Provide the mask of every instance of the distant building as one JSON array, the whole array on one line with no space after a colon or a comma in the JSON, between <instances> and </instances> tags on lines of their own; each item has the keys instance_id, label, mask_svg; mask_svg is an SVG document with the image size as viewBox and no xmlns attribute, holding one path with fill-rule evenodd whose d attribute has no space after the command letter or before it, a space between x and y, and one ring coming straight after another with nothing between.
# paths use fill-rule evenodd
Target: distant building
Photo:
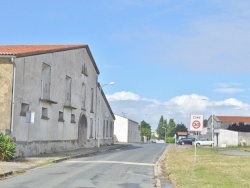
<instances>
[{"instance_id":1,"label":"distant building","mask_svg":"<svg viewBox=\"0 0 250 188\"><path fill-rule=\"evenodd\" d=\"M114 140L117 142L134 143L140 142L140 127L138 122L128 119L128 118L117 115L115 115L114 130Z\"/></svg>"},{"instance_id":2,"label":"distant building","mask_svg":"<svg viewBox=\"0 0 250 188\"><path fill-rule=\"evenodd\" d=\"M159 138L158 137L160 136L156 133L158 132L151 132L151 137Z\"/></svg>"},{"instance_id":3,"label":"distant building","mask_svg":"<svg viewBox=\"0 0 250 188\"><path fill-rule=\"evenodd\" d=\"M248 116L216 116L214 115L209 117L207 125L207 135L212 138L212 123L213 125L214 130L213 134L214 146L222 147L225 146L237 146L243 143L247 145L250 145L250 133L233 131L228 130L229 125L233 124L234 123L239 123L250 124L250 117Z\"/></svg>"},{"instance_id":4,"label":"distant building","mask_svg":"<svg viewBox=\"0 0 250 188\"><path fill-rule=\"evenodd\" d=\"M177 132L176 135L176 139L179 140L179 139L188 137L188 133L186 132Z\"/></svg>"},{"instance_id":5,"label":"distant building","mask_svg":"<svg viewBox=\"0 0 250 188\"><path fill-rule=\"evenodd\" d=\"M250 124L250 117L248 116L217 116L213 115L213 119L214 129L228 129L228 127L230 124L237 123L241 122L246 124ZM208 131L211 131L212 120L212 116L210 116L207 123L208 127Z\"/></svg>"}]
</instances>

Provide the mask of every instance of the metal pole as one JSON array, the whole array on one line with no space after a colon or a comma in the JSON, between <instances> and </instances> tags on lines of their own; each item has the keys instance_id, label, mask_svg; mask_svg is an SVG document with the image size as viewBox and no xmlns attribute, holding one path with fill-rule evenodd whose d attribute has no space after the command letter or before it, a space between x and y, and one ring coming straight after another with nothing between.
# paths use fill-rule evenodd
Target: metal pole
<instances>
[{"instance_id":1,"label":"metal pole","mask_svg":"<svg viewBox=\"0 0 250 188\"><path fill-rule=\"evenodd\" d=\"M212 147L214 147L214 127L213 114L213 102L212 105L212 127L211 125L212 131Z\"/></svg>"},{"instance_id":2,"label":"metal pole","mask_svg":"<svg viewBox=\"0 0 250 188\"><path fill-rule=\"evenodd\" d=\"M166 142L166 127L165 129L165 144Z\"/></svg>"},{"instance_id":3,"label":"metal pole","mask_svg":"<svg viewBox=\"0 0 250 188\"><path fill-rule=\"evenodd\" d=\"M165 141L164 141L166 144L166 127L161 127L165 129Z\"/></svg>"},{"instance_id":4,"label":"metal pole","mask_svg":"<svg viewBox=\"0 0 250 188\"><path fill-rule=\"evenodd\" d=\"M141 130L142 132L141 124L140 125L140 142L142 142L142 133Z\"/></svg>"}]
</instances>

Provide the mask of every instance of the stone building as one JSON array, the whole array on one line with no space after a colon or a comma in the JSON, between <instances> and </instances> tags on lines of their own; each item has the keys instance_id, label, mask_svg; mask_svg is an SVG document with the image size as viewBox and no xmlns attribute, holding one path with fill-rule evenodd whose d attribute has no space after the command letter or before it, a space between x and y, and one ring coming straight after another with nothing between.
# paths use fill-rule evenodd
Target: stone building
<instances>
[{"instance_id":1,"label":"stone building","mask_svg":"<svg viewBox=\"0 0 250 188\"><path fill-rule=\"evenodd\" d=\"M107 144L113 144L113 129L115 117L113 113L98 81L99 70L91 53L88 45L0 45L0 131L4 133L12 136L16 143L16 156L40 154L41 153L73 149L80 147L92 147ZM31 114L31 118L27 117Z\"/></svg>"}]
</instances>

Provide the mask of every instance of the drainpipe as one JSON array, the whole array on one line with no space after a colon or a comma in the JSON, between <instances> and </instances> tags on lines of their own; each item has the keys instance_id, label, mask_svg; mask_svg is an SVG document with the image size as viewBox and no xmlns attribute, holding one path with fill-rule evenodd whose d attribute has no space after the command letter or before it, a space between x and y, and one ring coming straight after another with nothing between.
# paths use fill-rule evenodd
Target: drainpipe
<instances>
[{"instance_id":1,"label":"drainpipe","mask_svg":"<svg viewBox=\"0 0 250 188\"><path fill-rule=\"evenodd\" d=\"M16 68L16 64L14 62L14 57L11 57L11 62L13 65L13 73L12 88L12 100L11 115L11 123L10 127L11 133L10 133L13 138L13 133L14 125L13 127L14 115L14 109L15 105L14 107L15 90L15 84Z\"/></svg>"}]
</instances>

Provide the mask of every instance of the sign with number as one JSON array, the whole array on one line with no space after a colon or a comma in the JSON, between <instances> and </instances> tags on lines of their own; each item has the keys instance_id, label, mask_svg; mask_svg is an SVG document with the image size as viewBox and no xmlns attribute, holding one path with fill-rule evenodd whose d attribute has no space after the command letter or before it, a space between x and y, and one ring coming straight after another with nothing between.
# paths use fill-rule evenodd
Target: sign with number
<instances>
[{"instance_id":1,"label":"sign with number","mask_svg":"<svg viewBox=\"0 0 250 188\"><path fill-rule=\"evenodd\" d=\"M191 115L190 126L190 131L201 132L203 128L203 115Z\"/></svg>"}]
</instances>

